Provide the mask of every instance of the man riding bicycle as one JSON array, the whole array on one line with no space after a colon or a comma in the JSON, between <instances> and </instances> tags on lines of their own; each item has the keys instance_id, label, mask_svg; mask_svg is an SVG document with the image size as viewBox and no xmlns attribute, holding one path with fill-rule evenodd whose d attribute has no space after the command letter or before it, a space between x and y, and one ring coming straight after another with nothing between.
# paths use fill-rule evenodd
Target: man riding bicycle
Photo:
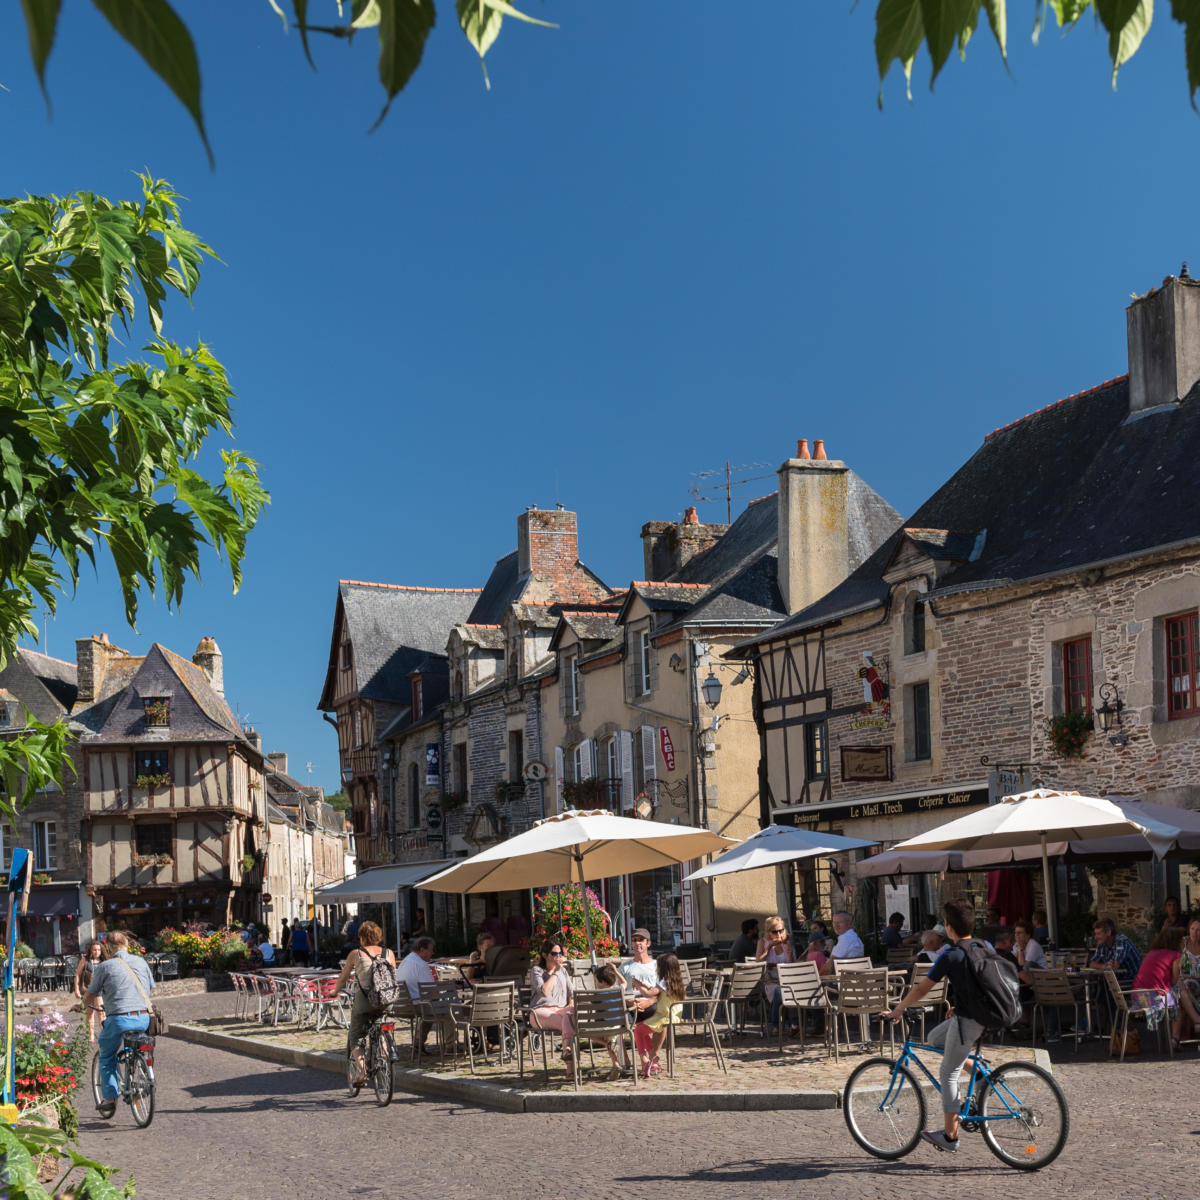
<instances>
[{"instance_id":1,"label":"man riding bicycle","mask_svg":"<svg viewBox=\"0 0 1200 1200\"><path fill-rule=\"evenodd\" d=\"M122 932L114 931L107 935L107 944L112 953L110 958L95 966L84 1003L102 998L106 1015L99 1038L100 1067L102 1103L97 1107L100 1116L109 1117L115 1112L118 1093L117 1058L124 1032L145 1030L149 1027L150 1011L149 993L154 987L152 974L143 960L129 953L128 940Z\"/></svg>"}]
</instances>

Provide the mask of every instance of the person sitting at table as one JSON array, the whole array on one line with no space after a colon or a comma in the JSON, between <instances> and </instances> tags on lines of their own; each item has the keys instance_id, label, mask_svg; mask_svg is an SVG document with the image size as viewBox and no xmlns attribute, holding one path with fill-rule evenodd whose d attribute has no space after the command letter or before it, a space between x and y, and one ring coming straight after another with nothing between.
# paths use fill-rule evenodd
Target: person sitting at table
<instances>
[{"instance_id":1,"label":"person sitting at table","mask_svg":"<svg viewBox=\"0 0 1200 1200\"><path fill-rule=\"evenodd\" d=\"M1125 935L1116 932L1115 923L1109 918L1099 918L1093 928L1096 944L1088 963L1088 967L1101 968L1113 967L1122 986L1127 989L1141 967L1142 958L1138 950Z\"/></svg>"},{"instance_id":2,"label":"person sitting at table","mask_svg":"<svg viewBox=\"0 0 1200 1200\"><path fill-rule=\"evenodd\" d=\"M1016 965L1017 959L1014 949L1015 936L1013 927L1002 926L997 929L992 942L993 947L998 955L1005 958Z\"/></svg>"},{"instance_id":3,"label":"person sitting at table","mask_svg":"<svg viewBox=\"0 0 1200 1200\"><path fill-rule=\"evenodd\" d=\"M889 917L887 926L881 936L881 943L888 950L899 949L914 944L918 939L918 934L903 935L904 915L899 912L893 912Z\"/></svg>"},{"instance_id":4,"label":"person sitting at table","mask_svg":"<svg viewBox=\"0 0 1200 1200\"><path fill-rule=\"evenodd\" d=\"M1148 1013L1148 1022L1153 1028L1167 1011L1174 1014L1170 1029L1173 1048L1178 1049L1181 1025L1179 1005L1179 986L1184 930L1176 926L1168 926L1159 931L1142 961L1133 981L1130 998L1130 1006Z\"/></svg>"},{"instance_id":5,"label":"person sitting at table","mask_svg":"<svg viewBox=\"0 0 1200 1200\"><path fill-rule=\"evenodd\" d=\"M414 1005L420 1001L420 983L437 982L437 976L432 964L435 948L434 938L421 936L412 940L410 952L404 956L397 968L397 978L407 988ZM425 1044L434 1023L421 1019L418 1023L417 1041L422 1053L436 1053ZM443 1038L456 1036L453 1019L447 1016L441 1024Z\"/></svg>"},{"instance_id":6,"label":"person sitting at table","mask_svg":"<svg viewBox=\"0 0 1200 1200\"><path fill-rule=\"evenodd\" d=\"M852 927L852 919L849 913L840 911L833 915L834 931L837 937L830 959L822 970L822 974L827 974L833 970L833 959L850 958L865 957L866 953L862 941Z\"/></svg>"},{"instance_id":7,"label":"person sitting at table","mask_svg":"<svg viewBox=\"0 0 1200 1200\"><path fill-rule=\"evenodd\" d=\"M336 985L336 991L340 992L347 987L351 975L355 978L357 985L350 1013L347 1037L347 1058L355 1067L355 1086L362 1086L367 1082L365 1056L362 1044L367 1029L373 1020L387 1010L386 1006L379 1008L372 1006L368 998L367 985L376 960L382 957L395 972L396 968L395 958L390 948L383 947L383 934L379 924L363 920L358 929L359 948L351 951L343 966Z\"/></svg>"},{"instance_id":8,"label":"person sitting at table","mask_svg":"<svg viewBox=\"0 0 1200 1200\"><path fill-rule=\"evenodd\" d=\"M259 936L256 949L259 953L263 967L273 967L277 965L275 950L265 934Z\"/></svg>"},{"instance_id":9,"label":"person sitting at table","mask_svg":"<svg viewBox=\"0 0 1200 1200\"><path fill-rule=\"evenodd\" d=\"M650 932L644 927L637 927L631 933L633 960L621 963L619 970L629 988L635 993L635 1021L640 1023L655 1014L657 1002L657 967L650 953ZM639 988L635 986L635 980L646 986Z\"/></svg>"},{"instance_id":10,"label":"person sitting at table","mask_svg":"<svg viewBox=\"0 0 1200 1200\"><path fill-rule=\"evenodd\" d=\"M622 978L617 969L612 963L603 963L595 969L593 976L595 983L595 991L619 990L624 996L625 992ZM608 1076L610 1082L620 1078L622 1071L620 1052L621 1041L618 1037L607 1040L606 1047L612 1063Z\"/></svg>"},{"instance_id":11,"label":"person sitting at table","mask_svg":"<svg viewBox=\"0 0 1200 1200\"><path fill-rule=\"evenodd\" d=\"M1179 897L1171 895L1166 897L1164 904L1164 917L1159 930L1176 927L1186 930L1188 926L1188 920L1181 910Z\"/></svg>"},{"instance_id":12,"label":"person sitting at table","mask_svg":"<svg viewBox=\"0 0 1200 1200\"><path fill-rule=\"evenodd\" d=\"M1038 943L1044 947L1049 938L1048 919L1046 910L1040 909L1034 911L1032 915L1033 937Z\"/></svg>"},{"instance_id":13,"label":"person sitting at table","mask_svg":"<svg viewBox=\"0 0 1200 1200\"><path fill-rule=\"evenodd\" d=\"M827 956L826 952L827 942L824 936L820 934L810 934L804 960L817 963L819 971L823 969L827 961Z\"/></svg>"},{"instance_id":14,"label":"person sitting at table","mask_svg":"<svg viewBox=\"0 0 1200 1200\"><path fill-rule=\"evenodd\" d=\"M495 935L489 931L485 930L477 934L476 948L470 955L469 964L463 968L463 975L468 981L481 982L486 978L487 972L486 961L488 952L496 943Z\"/></svg>"},{"instance_id":15,"label":"person sitting at table","mask_svg":"<svg viewBox=\"0 0 1200 1200\"><path fill-rule=\"evenodd\" d=\"M922 950L915 956L918 962L934 963L950 948L944 934L944 926L936 925L931 929L925 932L921 938Z\"/></svg>"},{"instance_id":16,"label":"person sitting at table","mask_svg":"<svg viewBox=\"0 0 1200 1200\"><path fill-rule=\"evenodd\" d=\"M756 961L767 963L763 992L769 1005L768 1036L775 1036L778 1032L782 1001L782 995L778 983L777 963L792 963L794 959L790 937L781 917L776 915L766 919L766 936L759 942L755 955Z\"/></svg>"},{"instance_id":17,"label":"person sitting at table","mask_svg":"<svg viewBox=\"0 0 1200 1200\"><path fill-rule=\"evenodd\" d=\"M1181 948L1179 987L1180 1003L1190 1028L1186 1032L1188 1036L1195 1036L1200 1030L1200 917L1193 917L1189 922L1186 939Z\"/></svg>"},{"instance_id":18,"label":"person sitting at table","mask_svg":"<svg viewBox=\"0 0 1200 1200\"><path fill-rule=\"evenodd\" d=\"M573 1056L574 1026L573 1013L573 988L565 966L565 953L560 939L548 938L543 943L538 963L531 968L531 1024L537 1029L559 1029L562 1039L564 1062L570 1063Z\"/></svg>"},{"instance_id":19,"label":"person sitting at table","mask_svg":"<svg viewBox=\"0 0 1200 1200\"><path fill-rule=\"evenodd\" d=\"M643 1078L649 1078L660 1071L659 1052L668 1032L668 1027L679 1020L686 991L678 958L671 952L659 956L656 962L656 1012L635 1027L635 1041L641 1062ZM634 986L646 988L640 982ZM767 922L769 936L771 922Z\"/></svg>"},{"instance_id":20,"label":"person sitting at table","mask_svg":"<svg viewBox=\"0 0 1200 1200\"><path fill-rule=\"evenodd\" d=\"M749 918L742 921L740 934L732 943L729 953L730 960L735 963L741 962L748 958L754 957L759 937L759 923L757 918Z\"/></svg>"}]
</instances>

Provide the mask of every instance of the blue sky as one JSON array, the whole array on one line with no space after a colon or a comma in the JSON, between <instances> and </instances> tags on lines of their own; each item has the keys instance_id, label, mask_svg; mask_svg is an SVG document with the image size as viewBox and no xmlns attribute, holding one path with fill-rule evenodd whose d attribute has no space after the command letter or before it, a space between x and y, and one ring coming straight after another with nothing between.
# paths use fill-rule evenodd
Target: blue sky
<instances>
[{"instance_id":1,"label":"blue sky","mask_svg":"<svg viewBox=\"0 0 1200 1200\"><path fill-rule=\"evenodd\" d=\"M1163 7L1150 38L1111 91L1102 37L1087 27L1034 49L1013 21L1009 74L983 32L962 64L952 57L931 96L927 61L917 62L911 106L895 70L877 110L872 4L549 3L527 7L562 24L552 31L508 24L489 57L490 91L446 1L417 75L375 135L367 136L382 103L369 36L351 47L317 40L315 75L264 0L179 1L200 49L213 172L187 115L85 3L67 4L47 76L54 110L49 120L27 57L18 7L6 12L0 43L0 118L5 138L0 195L89 189L112 197L136 195L133 172L147 168L188 197L183 219L218 250L193 304L169 311L167 333L183 343L203 337L227 366L237 393L239 447L258 459L275 501L250 542L243 591L232 597L224 568L212 560L176 615L147 599L137 633L127 631L110 571L88 580L49 626L49 652L70 659L75 637L105 630L116 643L142 651L155 639L185 654L208 632L224 649L228 696L300 776L336 788L336 740L315 709L325 671L338 577L435 586L481 586L493 562L514 546L516 515L530 503L578 510L582 559L614 586L641 576L640 525L682 514L696 471L787 458L799 437L820 438L901 511L910 512L998 426L1126 370L1123 307L1189 258L1200 268L1195 206L1200 120L1187 103L1181 32ZM740 503L774 489L765 479L743 489ZM723 520L723 504L701 505L702 519Z\"/></svg>"}]
</instances>

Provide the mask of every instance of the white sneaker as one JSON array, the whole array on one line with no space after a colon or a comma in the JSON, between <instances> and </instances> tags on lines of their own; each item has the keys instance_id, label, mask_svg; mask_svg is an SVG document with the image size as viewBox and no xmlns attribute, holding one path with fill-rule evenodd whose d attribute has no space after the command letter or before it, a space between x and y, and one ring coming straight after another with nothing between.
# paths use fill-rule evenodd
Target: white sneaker
<instances>
[{"instance_id":1,"label":"white sneaker","mask_svg":"<svg viewBox=\"0 0 1200 1200\"><path fill-rule=\"evenodd\" d=\"M959 1139L949 1139L943 1131L931 1131L927 1130L921 1132L921 1138L942 1152L957 1153L959 1146Z\"/></svg>"}]
</instances>

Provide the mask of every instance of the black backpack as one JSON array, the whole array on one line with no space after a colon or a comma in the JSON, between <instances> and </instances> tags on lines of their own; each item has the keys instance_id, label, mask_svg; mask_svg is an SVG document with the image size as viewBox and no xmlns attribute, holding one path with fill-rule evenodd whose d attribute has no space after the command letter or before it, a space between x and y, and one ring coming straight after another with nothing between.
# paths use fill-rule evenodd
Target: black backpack
<instances>
[{"instance_id":1,"label":"black backpack","mask_svg":"<svg viewBox=\"0 0 1200 1200\"><path fill-rule=\"evenodd\" d=\"M963 1015L989 1029L1009 1028L1015 1024L1021 1015L1018 970L1016 964L1001 956L986 942L973 938L959 945L964 952L968 988L965 996L955 996L957 1010Z\"/></svg>"}]
</instances>

